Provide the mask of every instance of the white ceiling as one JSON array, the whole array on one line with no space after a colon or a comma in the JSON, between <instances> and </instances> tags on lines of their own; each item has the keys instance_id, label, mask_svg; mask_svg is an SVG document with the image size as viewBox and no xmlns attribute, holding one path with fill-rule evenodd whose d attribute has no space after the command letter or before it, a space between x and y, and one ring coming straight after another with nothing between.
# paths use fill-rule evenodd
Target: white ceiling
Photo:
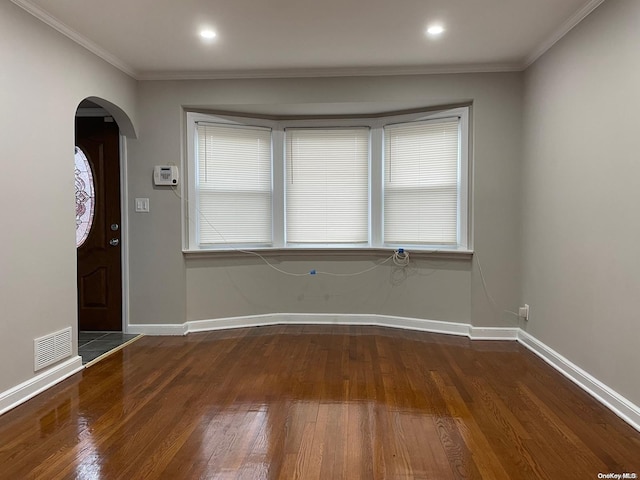
<instances>
[{"instance_id":1,"label":"white ceiling","mask_svg":"<svg viewBox=\"0 0 640 480\"><path fill-rule=\"evenodd\" d=\"M17 4L122 70L139 79L248 77L450 72L499 71L521 70L530 64L604 0L108 0L11 0ZM447 29L439 39L427 38L424 30L431 22L441 22ZM218 37L210 43L203 42L197 33L205 25L216 30Z\"/></svg>"}]
</instances>

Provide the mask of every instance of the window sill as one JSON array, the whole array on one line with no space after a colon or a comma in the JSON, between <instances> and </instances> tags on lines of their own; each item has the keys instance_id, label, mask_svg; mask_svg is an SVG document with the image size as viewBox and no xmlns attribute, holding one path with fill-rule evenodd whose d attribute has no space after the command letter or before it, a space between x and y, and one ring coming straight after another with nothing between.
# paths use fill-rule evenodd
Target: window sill
<instances>
[{"instance_id":1,"label":"window sill","mask_svg":"<svg viewBox=\"0 0 640 480\"><path fill-rule=\"evenodd\" d=\"M352 247L334 248L304 247L270 248L247 248L242 250L234 249L215 249L205 250L185 249L182 253L187 259L209 258L229 258L246 256L252 253L267 257L288 257L292 258L311 257L388 257L397 249L392 247L382 248ZM413 258L423 258L456 259L460 260L472 258L474 251L470 250L405 248L404 250Z\"/></svg>"}]
</instances>

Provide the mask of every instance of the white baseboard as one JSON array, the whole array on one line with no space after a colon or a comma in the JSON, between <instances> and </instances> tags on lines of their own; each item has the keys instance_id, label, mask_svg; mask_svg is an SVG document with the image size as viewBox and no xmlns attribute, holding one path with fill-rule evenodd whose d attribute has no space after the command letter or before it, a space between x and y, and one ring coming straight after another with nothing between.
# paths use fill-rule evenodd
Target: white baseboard
<instances>
[{"instance_id":1,"label":"white baseboard","mask_svg":"<svg viewBox=\"0 0 640 480\"><path fill-rule=\"evenodd\" d=\"M231 328L241 328L270 325L294 324L343 325L361 325L397 328L468 337L475 340L517 340L518 328L498 327L474 327L468 324L403 317L374 314L317 314L297 313L295 314L272 314L201 320L187 322L187 333L210 331Z\"/></svg>"},{"instance_id":2,"label":"white baseboard","mask_svg":"<svg viewBox=\"0 0 640 480\"><path fill-rule=\"evenodd\" d=\"M158 336L181 336L187 334L187 324L129 324L126 328L126 334L142 334Z\"/></svg>"},{"instance_id":3,"label":"white baseboard","mask_svg":"<svg viewBox=\"0 0 640 480\"><path fill-rule=\"evenodd\" d=\"M4 392L0 393L0 415L27 401L35 396L83 369L82 360L80 356L75 356L63 362Z\"/></svg>"},{"instance_id":4,"label":"white baseboard","mask_svg":"<svg viewBox=\"0 0 640 480\"><path fill-rule=\"evenodd\" d=\"M515 327L476 327L470 326L469 338L473 340L509 340L514 341L518 339L519 328Z\"/></svg>"},{"instance_id":5,"label":"white baseboard","mask_svg":"<svg viewBox=\"0 0 640 480\"><path fill-rule=\"evenodd\" d=\"M554 368L620 417L637 430L640 431L640 408L612 389L594 377L548 346L525 331L520 329L518 333L518 341Z\"/></svg>"},{"instance_id":6,"label":"white baseboard","mask_svg":"<svg viewBox=\"0 0 640 480\"><path fill-rule=\"evenodd\" d=\"M262 315L255 315L235 317L189 321L184 324L187 333L194 333L219 330L260 326L276 325L285 323L281 315L275 314L264 314Z\"/></svg>"},{"instance_id":7,"label":"white baseboard","mask_svg":"<svg viewBox=\"0 0 640 480\"><path fill-rule=\"evenodd\" d=\"M189 321L185 324L187 333L200 332L231 328L240 328L271 325L296 324L323 325L358 325L377 326L407 329L454 335L470 336L470 325L450 322L372 314L318 314L298 313L272 314Z\"/></svg>"}]
</instances>

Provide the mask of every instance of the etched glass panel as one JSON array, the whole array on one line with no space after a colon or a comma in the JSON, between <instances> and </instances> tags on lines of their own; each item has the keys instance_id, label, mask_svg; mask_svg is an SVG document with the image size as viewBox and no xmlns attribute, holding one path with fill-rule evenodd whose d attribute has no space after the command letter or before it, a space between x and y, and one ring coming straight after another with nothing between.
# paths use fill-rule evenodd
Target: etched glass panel
<instances>
[{"instance_id":1,"label":"etched glass panel","mask_svg":"<svg viewBox=\"0 0 640 480\"><path fill-rule=\"evenodd\" d=\"M87 238L92 226L94 216L95 198L95 187L91 167L87 158L82 150L76 146L75 149L75 196L76 218L76 244L78 248L84 243Z\"/></svg>"}]
</instances>

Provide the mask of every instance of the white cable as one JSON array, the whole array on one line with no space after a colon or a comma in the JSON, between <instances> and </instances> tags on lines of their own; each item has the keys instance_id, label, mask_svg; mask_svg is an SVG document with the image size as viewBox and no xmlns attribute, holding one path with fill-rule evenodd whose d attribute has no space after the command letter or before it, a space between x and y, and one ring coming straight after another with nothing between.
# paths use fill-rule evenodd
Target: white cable
<instances>
[{"instance_id":1,"label":"white cable","mask_svg":"<svg viewBox=\"0 0 640 480\"><path fill-rule=\"evenodd\" d=\"M277 267L268 261L264 256L257 252L249 250L240 249L236 247L231 247L230 249L237 252L256 256L262 260L266 265L278 272L285 275L297 277L320 275L324 275L338 277L348 277L357 276L373 270L393 259L395 265L403 267L409 265L409 256L407 252L396 250L393 255L367 269L361 271L350 273L336 273L320 271L313 269L308 272L300 273L288 272ZM204 220L224 241L228 243L226 239L200 210L198 207L195 207L196 211ZM172 186L172 190L177 197L182 200L182 198L177 192L177 187ZM186 198L187 210L189 210L189 200Z\"/></svg>"},{"instance_id":2,"label":"white cable","mask_svg":"<svg viewBox=\"0 0 640 480\"><path fill-rule=\"evenodd\" d=\"M171 186L171 189L174 194L178 199L182 200L182 196L178 193L177 187L173 186Z\"/></svg>"},{"instance_id":3,"label":"white cable","mask_svg":"<svg viewBox=\"0 0 640 480\"><path fill-rule=\"evenodd\" d=\"M267 265L273 269L281 273L289 276L300 277L304 276L313 275L309 272L299 273L288 272L277 267L269 262L265 257L258 253L253 251L234 248L232 250L242 253L253 255L258 257Z\"/></svg>"},{"instance_id":4,"label":"white cable","mask_svg":"<svg viewBox=\"0 0 640 480\"><path fill-rule=\"evenodd\" d=\"M393 261L396 266L405 267L409 265L409 253L407 252L403 249L398 249L394 251L393 257L392 255Z\"/></svg>"},{"instance_id":5,"label":"white cable","mask_svg":"<svg viewBox=\"0 0 640 480\"><path fill-rule=\"evenodd\" d=\"M360 275L368 272L373 270L386 263L394 258L395 253L391 256L367 269L358 272L350 273L335 273L319 271L311 270L315 273L309 273L312 275L323 275L339 277L347 277Z\"/></svg>"},{"instance_id":6,"label":"white cable","mask_svg":"<svg viewBox=\"0 0 640 480\"><path fill-rule=\"evenodd\" d=\"M492 304L496 310L500 310L500 308L490 294L487 287L485 279L477 252L474 252L474 256L476 260L481 278L481 280L485 294ZM503 309L503 312L508 313L514 315L519 318L520 317L518 313L509 310Z\"/></svg>"}]
</instances>

